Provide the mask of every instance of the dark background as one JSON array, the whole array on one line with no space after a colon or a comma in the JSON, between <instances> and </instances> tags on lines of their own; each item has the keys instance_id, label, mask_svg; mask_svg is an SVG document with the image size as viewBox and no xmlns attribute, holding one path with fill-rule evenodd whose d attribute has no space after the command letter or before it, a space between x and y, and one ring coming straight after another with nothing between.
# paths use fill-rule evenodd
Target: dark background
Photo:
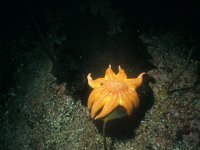
<instances>
[{"instance_id":1,"label":"dark background","mask_svg":"<svg viewBox=\"0 0 200 150\"><path fill-rule=\"evenodd\" d=\"M193 32L193 34L199 34L199 20L200 14L199 5L197 1L158 1L155 0L151 1L144 1L146 0L138 1L134 1L128 0L124 1L120 0L109 0L117 8L121 8L125 12L125 16L130 20L137 26L141 28L162 28L176 30L183 30L186 32ZM8 0L6 1L1 1L1 37L5 37L5 36L18 34L22 33L25 29L26 25L32 25L32 21L29 13L27 9L26 3L31 6L31 11L40 23L45 25L44 16L45 10L50 14L56 13L61 11L66 12L71 12L78 13L78 5L87 5L87 0L74 0L76 1L62 0L58 1L52 0L35 1L27 0L21 1L23 0L15 1Z\"/></svg>"},{"instance_id":2,"label":"dark background","mask_svg":"<svg viewBox=\"0 0 200 150\"><path fill-rule=\"evenodd\" d=\"M116 14L122 16L123 20L121 25L122 33L112 36L105 35L108 29L108 25L109 19L105 15L100 12L93 16L88 0L76 0L72 1L66 0L38 0L36 1L26 0L13 1L9 0L5 1L1 1L0 8L0 35L1 47L0 52L1 85L0 90L4 93L9 87L14 85L17 79L13 79L14 75L19 65L18 59L15 59L18 50L13 49L14 43L19 43L19 39L23 38L27 40L41 42L45 50L41 50L50 57L54 64L52 71L57 78L59 83L68 81L70 86L78 79L82 80L82 76L86 76L88 72L98 72L102 74L108 64L114 64L118 59L118 64L127 64L123 66L129 69L130 65L136 63L134 67L140 66L140 70L136 68L135 73L143 71L147 71L152 68L151 64L144 63L151 57L145 49L145 45L139 40L138 34L145 32L151 32L155 33L171 31L181 33L189 47L199 47L200 19L200 8L198 3L193 1L159 1L155 0L151 1L113 0L109 1L111 13L116 10L121 10ZM48 43L48 36L52 33L56 33L57 37L65 35L70 40L65 40L61 45ZM99 50L88 50L88 46L84 44L97 42L97 43ZM192 58L199 60L199 51L195 50L192 55ZM51 49L53 48L57 60L54 60ZM79 81L85 85L85 81ZM137 50L132 51L133 47ZM104 56L103 58L98 56ZM116 65L114 70L116 71Z\"/></svg>"}]
</instances>

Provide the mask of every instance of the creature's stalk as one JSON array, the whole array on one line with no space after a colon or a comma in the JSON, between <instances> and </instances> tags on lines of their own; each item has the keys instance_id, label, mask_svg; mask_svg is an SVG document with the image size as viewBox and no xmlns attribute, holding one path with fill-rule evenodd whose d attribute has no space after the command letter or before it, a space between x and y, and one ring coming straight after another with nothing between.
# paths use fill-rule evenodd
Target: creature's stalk
<instances>
[{"instance_id":1,"label":"creature's stalk","mask_svg":"<svg viewBox=\"0 0 200 150\"><path fill-rule=\"evenodd\" d=\"M106 127L107 119L104 119L103 124L103 140L104 146L104 150L107 150L106 135L106 132L105 134L106 130Z\"/></svg>"},{"instance_id":2,"label":"creature's stalk","mask_svg":"<svg viewBox=\"0 0 200 150\"><path fill-rule=\"evenodd\" d=\"M117 109L116 109L109 115L103 119L103 136L104 150L107 150L106 135L106 127L108 121L109 123L109 121L125 117L126 116L127 116L126 110L122 107L117 107Z\"/></svg>"}]
</instances>

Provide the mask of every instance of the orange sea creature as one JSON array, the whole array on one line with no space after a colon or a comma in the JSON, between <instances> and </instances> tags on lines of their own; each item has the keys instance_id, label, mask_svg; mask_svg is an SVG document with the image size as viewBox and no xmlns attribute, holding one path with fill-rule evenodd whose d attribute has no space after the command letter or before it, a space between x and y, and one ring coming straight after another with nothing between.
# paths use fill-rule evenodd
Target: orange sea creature
<instances>
[{"instance_id":1,"label":"orange sea creature","mask_svg":"<svg viewBox=\"0 0 200 150\"><path fill-rule=\"evenodd\" d=\"M140 74L137 78L128 79L126 74L124 70L119 66L119 71L116 75L111 68L111 64L109 66L105 73L105 77L103 78L99 78L95 80L92 79L91 74L90 72L87 77L89 86L93 88L93 90L90 95L88 99L88 108L91 114L91 118L97 120L95 119L100 119L104 118L110 114L112 112L119 106L123 107L126 111L128 116L129 115L130 115L134 109L138 108L139 104L139 99L136 90L142 84L144 72Z\"/></svg>"}]
</instances>

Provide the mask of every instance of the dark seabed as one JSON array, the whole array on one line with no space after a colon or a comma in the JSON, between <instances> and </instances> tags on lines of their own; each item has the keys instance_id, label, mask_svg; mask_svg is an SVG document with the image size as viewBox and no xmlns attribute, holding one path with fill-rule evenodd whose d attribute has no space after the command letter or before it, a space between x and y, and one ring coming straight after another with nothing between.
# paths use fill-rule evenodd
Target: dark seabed
<instances>
[{"instance_id":1,"label":"dark seabed","mask_svg":"<svg viewBox=\"0 0 200 150\"><path fill-rule=\"evenodd\" d=\"M151 2L142 0L138 2L119 0L61 0L57 1L49 0L25 0L13 1L9 0L0 4L0 128L0 150L87 150L104 149L102 127L102 120L98 121L91 120L87 105L87 100L91 90L87 82L87 75L91 72L94 79L104 76L105 71L111 63L113 71L117 73L119 64L125 70L129 78L137 77L141 72L145 72L143 84L137 90L140 100L140 107L130 116L108 122L106 130L107 146L109 150L157 150L163 149L176 150L193 150L200 149L200 43L200 10L197 4L190 2L169 1L165 2L156 0Z\"/></svg>"}]
</instances>

